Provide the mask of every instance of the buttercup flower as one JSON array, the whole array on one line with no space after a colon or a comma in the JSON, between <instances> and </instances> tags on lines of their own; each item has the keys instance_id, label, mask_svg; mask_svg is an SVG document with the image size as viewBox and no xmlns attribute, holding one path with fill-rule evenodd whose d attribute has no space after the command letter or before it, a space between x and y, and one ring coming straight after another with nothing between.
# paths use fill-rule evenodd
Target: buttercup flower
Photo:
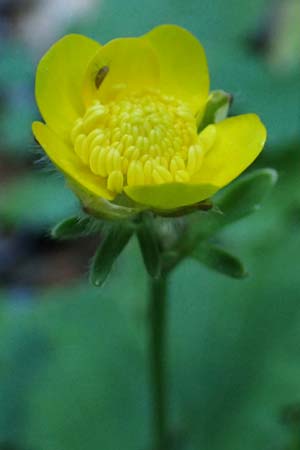
<instances>
[{"instance_id":1,"label":"buttercup flower","mask_svg":"<svg viewBox=\"0 0 300 450\"><path fill-rule=\"evenodd\" d=\"M65 175L69 183L86 207L109 214L115 210L117 215L127 215L139 209L169 210L197 203L208 198L235 178L250 165L262 149L266 138L266 129L255 114L247 114L229 118L215 124L209 124L198 134L198 126L207 104L209 92L209 76L204 50L196 38L186 30L174 25L163 25L138 38L122 38L113 40L103 46L84 36L72 34L64 37L53 45L43 57L38 65L36 77L36 100L45 123L33 122L33 133L52 161Z\"/></svg>"}]
</instances>

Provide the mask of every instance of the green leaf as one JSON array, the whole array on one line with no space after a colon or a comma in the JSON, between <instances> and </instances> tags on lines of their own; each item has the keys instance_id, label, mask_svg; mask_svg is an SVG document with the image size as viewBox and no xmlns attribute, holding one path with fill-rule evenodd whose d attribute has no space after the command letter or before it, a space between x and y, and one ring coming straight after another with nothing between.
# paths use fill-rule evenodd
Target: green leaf
<instances>
[{"instance_id":1,"label":"green leaf","mask_svg":"<svg viewBox=\"0 0 300 450\"><path fill-rule=\"evenodd\" d=\"M232 101L232 96L228 93L224 91L220 90L210 92L212 93L209 96L205 111L200 123L198 125L198 133L202 131L204 128L210 124L219 122L227 117L230 105Z\"/></svg>"},{"instance_id":2,"label":"green leaf","mask_svg":"<svg viewBox=\"0 0 300 450\"><path fill-rule=\"evenodd\" d=\"M221 193L217 202L217 205L226 218L226 222L232 222L240 219L254 212L260 208L262 202L269 193L277 181L277 172L273 169L265 168L267 169L259 169L249 174L244 176L231 185Z\"/></svg>"},{"instance_id":3,"label":"green leaf","mask_svg":"<svg viewBox=\"0 0 300 450\"><path fill-rule=\"evenodd\" d=\"M144 214L140 225L137 230L137 235L145 266L150 276L154 278L158 278L161 272L161 256L159 246L158 237L156 233L154 223L152 217L147 214Z\"/></svg>"},{"instance_id":4,"label":"green leaf","mask_svg":"<svg viewBox=\"0 0 300 450\"><path fill-rule=\"evenodd\" d=\"M211 244L205 243L201 243L196 246L193 250L190 256L191 256L196 260L202 263L211 269L218 272L233 278L244 278L247 274L247 273L243 265L239 259L229 253L225 250L217 246Z\"/></svg>"},{"instance_id":5,"label":"green leaf","mask_svg":"<svg viewBox=\"0 0 300 450\"><path fill-rule=\"evenodd\" d=\"M51 236L56 239L73 239L88 235L99 230L100 230L102 224L98 221L98 227L94 226L93 220L89 217L82 217L72 216L72 217L65 219L59 223L53 228L51 232Z\"/></svg>"},{"instance_id":6,"label":"green leaf","mask_svg":"<svg viewBox=\"0 0 300 450\"><path fill-rule=\"evenodd\" d=\"M218 194L215 204L215 209L210 212L203 214L199 221L199 217L195 216L192 221L190 231L193 240L196 235L198 239L203 240L214 234L222 228L227 225L241 219L246 216L256 211L260 208L262 202L269 193L277 181L277 171L267 168L265 169L259 169L242 177L230 185L223 191Z\"/></svg>"},{"instance_id":7,"label":"green leaf","mask_svg":"<svg viewBox=\"0 0 300 450\"><path fill-rule=\"evenodd\" d=\"M95 254L90 271L90 279L91 283L98 287L102 285L110 272L114 262L129 241L133 233L134 229L127 224L120 224L115 224L110 227L103 241Z\"/></svg>"}]
</instances>

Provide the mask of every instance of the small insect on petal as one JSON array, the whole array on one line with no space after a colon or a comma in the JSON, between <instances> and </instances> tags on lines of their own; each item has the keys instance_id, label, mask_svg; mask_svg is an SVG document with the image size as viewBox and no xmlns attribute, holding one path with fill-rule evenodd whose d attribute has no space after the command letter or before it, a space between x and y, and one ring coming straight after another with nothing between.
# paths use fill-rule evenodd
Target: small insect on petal
<instances>
[{"instance_id":1,"label":"small insect on petal","mask_svg":"<svg viewBox=\"0 0 300 450\"><path fill-rule=\"evenodd\" d=\"M96 89L99 89L100 86L103 82L105 78L108 74L109 70L109 67L107 66L103 66L97 73L95 79L95 83Z\"/></svg>"}]
</instances>

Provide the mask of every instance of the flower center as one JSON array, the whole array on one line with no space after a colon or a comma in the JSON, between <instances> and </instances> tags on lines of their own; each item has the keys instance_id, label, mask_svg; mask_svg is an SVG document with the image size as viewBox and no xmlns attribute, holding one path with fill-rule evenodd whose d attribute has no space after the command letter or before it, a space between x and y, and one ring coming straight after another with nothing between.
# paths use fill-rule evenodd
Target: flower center
<instances>
[{"instance_id":1,"label":"flower center","mask_svg":"<svg viewBox=\"0 0 300 450\"><path fill-rule=\"evenodd\" d=\"M195 118L187 105L173 97L167 96L157 92L152 92L142 95L133 95L105 104L97 100L87 109L84 116L77 119L71 132L71 139L76 153L84 164L88 166L93 173L105 179L109 190L116 193L122 192L124 186L159 184L174 182L190 182L191 176L199 171L206 145L199 139Z\"/></svg>"}]
</instances>

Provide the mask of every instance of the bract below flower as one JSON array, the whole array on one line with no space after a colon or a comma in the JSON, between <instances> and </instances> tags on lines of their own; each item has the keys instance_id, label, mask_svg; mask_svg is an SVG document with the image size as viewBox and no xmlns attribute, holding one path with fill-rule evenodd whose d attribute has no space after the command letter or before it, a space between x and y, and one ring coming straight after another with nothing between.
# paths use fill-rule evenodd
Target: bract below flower
<instances>
[{"instance_id":1,"label":"bract below flower","mask_svg":"<svg viewBox=\"0 0 300 450\"><path fill-rule=\"evenodd\" d=\"M171 210L203 201L230 182L249 166L262 150L266 137L265 127L255 114L246 114L226 119L216 124L209 124L198 134L197 126L207 104L209 92L209 76L204 50L196 38L186 30L174 25L163 25L138 38L122 38L113 40L103 46L92 40L80 35L67 35L53 45L43 57L38 65L36 77L36 98L42 117L46 123L34 122L33 133L52 161L65 175L73 188L84 204L92 205L92 211L121 211L122 217L139 209Z\"/></svg>"}]
</instances>

